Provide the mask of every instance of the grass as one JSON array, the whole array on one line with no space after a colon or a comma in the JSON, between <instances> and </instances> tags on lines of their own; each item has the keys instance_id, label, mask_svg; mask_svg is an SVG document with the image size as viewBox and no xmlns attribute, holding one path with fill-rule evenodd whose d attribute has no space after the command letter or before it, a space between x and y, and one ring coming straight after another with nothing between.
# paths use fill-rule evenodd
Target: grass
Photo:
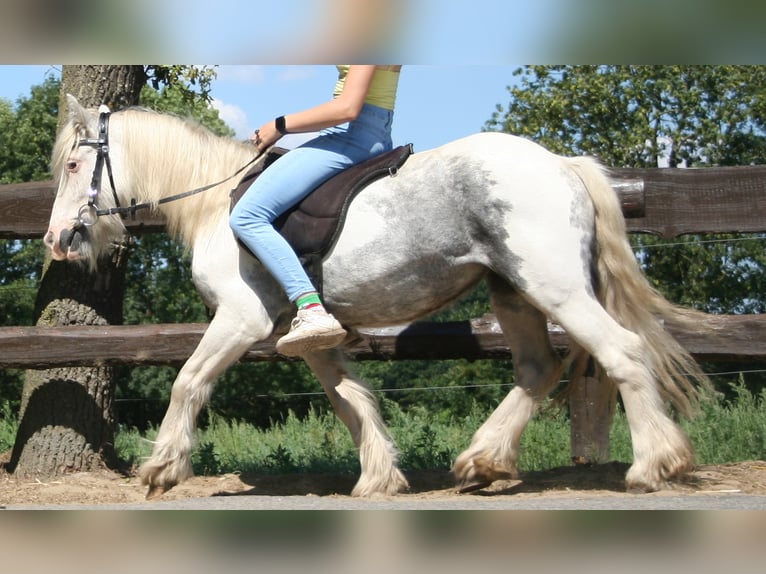
<instances>
[{"instance_id":1,"label":"grass","mask_svg":"<svg viewBox=\"0 0 766 574\"><path fill-rule=\"evenodd\" d=\"M198 431L198 445L193 454L194 472L203 476L234 472L251 473L342 472L357 473L359 469L358 457L348 432L334 414L311 412L302 419L291 413L284 422L275 423L265 430L243 422L226 420L211 413L207 427ZM766 389L754 395L742 385L734 385L731 400L717 399L705 404L698 418L681 423L694 444L699 465L766 459ZM383 412L393 436L401 452L401 467L405 470L432 470L449 469L456 455L468 446L472 435L489 414L489 409L476 405L468 416L456 419L417 408L404 412L392 401L382 399ZM547 403L530 423L522 439L519 467L522 472L570 465L569 422L565 411ZM115 446L120 457L135 465L151 453L151 440L156 436L156 427L141 435L137 430L121 428L117 433ZM612 459L628 463L632 460L630 436L624 413L618 408L610 434ZM12 447L17 423L6 404L0 411L0 453Z\"/></svg>"},{"instance_id":2,"label":"grass","mask_svg":"<svg viewBox=\"0 0 766 574\"><path fill-rule=\"evenodd\" d=\"M0 455L13 447L18 426L15 412L12 410L10 402L6 401L0 404Z\"/></svg>"}]
</instances>

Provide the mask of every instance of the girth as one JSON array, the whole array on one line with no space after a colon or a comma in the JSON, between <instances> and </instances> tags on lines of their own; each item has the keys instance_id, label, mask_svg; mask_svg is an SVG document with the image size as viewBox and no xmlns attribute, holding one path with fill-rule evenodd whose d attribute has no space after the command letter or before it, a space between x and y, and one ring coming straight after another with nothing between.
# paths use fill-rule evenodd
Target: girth
<instances>
[{"instance_id":1,"label":"girth","mask_svg":"<svg viewBox=\"0 0 766 574\"><path fill-rule=\"evenodd\" d=\"M318 289L322 290L321 262L337 241L351 201L363 188L376 180L388 175L395 176L398 170L413 152L412 143L398 147L345 170L329 179L274 222L274 226L293 248ZM259 162L244 175L238 184L231 192L231 209L260 174L288 150L281 148L272 148L263 162Z\"/></svg>"}]
</instances>

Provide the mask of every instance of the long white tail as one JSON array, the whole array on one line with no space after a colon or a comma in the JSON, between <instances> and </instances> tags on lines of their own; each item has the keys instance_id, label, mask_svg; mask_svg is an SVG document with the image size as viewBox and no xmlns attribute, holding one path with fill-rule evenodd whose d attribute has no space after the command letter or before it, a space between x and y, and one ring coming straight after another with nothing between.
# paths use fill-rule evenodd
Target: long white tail
<instances>
[{"instance_id":1,"label":"long white tail","mask_svg":"<svg viewBox=\"0 0 766 574\"><path fill-rule=\"evenodd\" d=\"M664 328L665 321L689 328L711 332L713 328L707 314L671 303L650 284L640 268L627 238L626 228L619 200L611 186L605 169L595 160L585 157L567 158L569 165L584 183L592 200L596 215L596 239L598 248L597 263L599 284L596 288L601 302L609 314L624 327L642 337L650 354L647 359L664 395L683 414L692 414L697 405L701 389L711 389L710 381L690 354Z\"/></svg>"}]
</instances>

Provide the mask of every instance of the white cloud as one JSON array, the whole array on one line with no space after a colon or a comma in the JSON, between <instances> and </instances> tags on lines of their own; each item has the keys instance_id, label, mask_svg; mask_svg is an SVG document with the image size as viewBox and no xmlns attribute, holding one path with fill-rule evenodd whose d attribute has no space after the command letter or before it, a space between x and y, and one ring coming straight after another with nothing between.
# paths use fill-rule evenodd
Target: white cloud
<instances>
[{"instance_id":1,"label":"white cloud","mask_svg":"<svg viewBox=\"0 0 766 574\"><path fill-rule=\"evenodd\" d=\"M254 129L250 126L246 112L240 106L229 104L214 98L211 105L217 110L221 119L235 131L235 137L244 140L250 140ZM317 131L305 133L288 134L279 140L278 145L287 149L291 149L318 135Z\"/></svg>"},{"instance_id":2,"label":"white cloud","mask_svg":"<svg viewBox=\"0 0 766 574\"><path fill-rule=\"evenodd\" d=\"M212 99L212 105L219 113L220 118L235 131L236 137L240 139L249 139L251 135L251 130L246 112L239 106L228 104L218 99Z\"/></svg>"},{"instance_id":3,"label":"white cloud","mask_svg":"<svg viewBox=\"0 0 766 574\"><path fill-rule=\"evenodd\" d=\"M280 82L284 82L301 81L315 77L318 73L316 66L305 66L292 65L288 66L284 66L280 69L280 73L277 79Z\"/></svg>"},{"instance_id":4,"label":"white cloud","mask_svg":"<svg viewBox=\"0 0 766 574\"><path fill-rule=\"evenodd\" d=\"M249 84L249 85L261 83L265 78L265 70L264 66L256 65L221 65L217 67L217 79L221 81L226 81L243 84Z\"/></svg>"}]
</instances>

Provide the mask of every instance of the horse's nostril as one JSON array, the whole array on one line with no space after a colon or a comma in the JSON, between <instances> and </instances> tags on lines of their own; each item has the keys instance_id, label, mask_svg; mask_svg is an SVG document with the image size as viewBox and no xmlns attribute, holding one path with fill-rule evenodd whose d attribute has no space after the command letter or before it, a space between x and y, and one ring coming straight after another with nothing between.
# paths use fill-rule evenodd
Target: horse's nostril
<instances>
[{"instance_id":1,"label":"horse's nostril","mask_svg":"<svg viewBox=\"0 0 766 574\"><path fill-rule=\"evenodd\" d=\"M84 238L84 229L64 229L59 233L58 240L58 249L64 253L74 254L78 253L82 245ZM55 236L52 240L55 241Z\"/></svg>"},{"instance_id":2,"label":"horse's nostril","mask_svg":"<svg viewBox=\"0 0 766 574\"><path fill-rule=\"evenodd\" d=\"M55 242L55 237L53 231L49 231L45 234L44 239L44 243L48 248L52 248L54 246Z\"/></svg>"},{"instance_id":3,"label":"horse's nostril","mask_svg":"<svg viewBox=\"0 0 766 574\"><path fill-rule=\"evenodd\" d=\"M80 231L73 231L71 238L68 239L69 245L69 250L74 253L78 253L82 244L83 237Z\"/></svg>"},{"instance_id":4,"label":"horse's nostril","mask_svg":"<svg viewBox=\"0 0 766 574\"><path fill-rule=\"evenodd\" d=\"M60 232L59 237L59 246L62 251L67 252L71 246L74 236L72 230L65 229Z\"/></svg>"}]
</instances>

